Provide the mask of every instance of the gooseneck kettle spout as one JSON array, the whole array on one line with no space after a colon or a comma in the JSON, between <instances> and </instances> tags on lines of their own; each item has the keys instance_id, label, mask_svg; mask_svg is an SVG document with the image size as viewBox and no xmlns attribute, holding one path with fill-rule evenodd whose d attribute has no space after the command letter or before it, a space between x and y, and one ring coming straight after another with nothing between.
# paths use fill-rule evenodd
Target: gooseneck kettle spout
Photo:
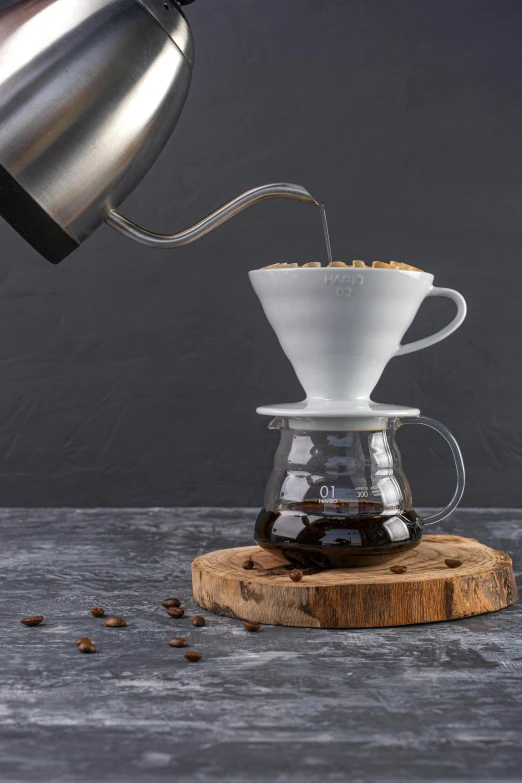
<instances>
[{"instance_id":1,"label":"gooseneck kettle spout","mask_svg":"<svg viewBox=\"0 0 522 783\"><path fill-rule=\"evenodd\" d=\"M146 246L158 248L174 248L189 244L199 239L252 205L269 198L289 198L320 206L307 190L301 186L287 183L275 183L254 188L236 197L191 227L175 234L165 235L154 233L139 227L115 211L111 212L106 219L107 224L129 238Z\"/></svg>"},{"instance_id":2,"label":"gooseneck kettle spout","mask_svg":"<svg viewBox=\"0 0 522 783\"><path fill-rule=\"evenodd\" d=\"M182 9L193 0L15 0L0 11L0 215L49 262L58 263L72 253L105 222L132 239L153 247L176 247L193 242L257 201L275 197L292 198L318 204L305 189L291 184L269 185L246 192L190 228L175 235L163 236L141 229L115 211L138 185L166 145L181 114L190 87L195 58L192 32Z\"/></svg>"}]
</instances>

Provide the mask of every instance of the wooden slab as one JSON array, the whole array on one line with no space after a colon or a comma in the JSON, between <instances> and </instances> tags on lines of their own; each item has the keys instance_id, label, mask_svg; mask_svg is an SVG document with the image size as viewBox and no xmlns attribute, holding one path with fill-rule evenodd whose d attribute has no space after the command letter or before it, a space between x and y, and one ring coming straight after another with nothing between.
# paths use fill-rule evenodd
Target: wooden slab
<instances>
[{"instance_id":1,"label":"wooden slab","mask_svg":"<svg viewBox=\"0 0 522 783\"><path fill-rule=\"evenodd\" d=\"M511 559L506 553L489 548L474 539L445 535L424 535L420 545L387 563L361 568L318 571L303 568L304 578L295 584L287 575L292 568L287 562L256 546L219 550L201 556L192 562L193 597L199 605L218 614L270 624L290 626L333 628L356 628L389 626L449 620L496 611L517 602L518 597ZM390 565L406 565L408 571L401 576L390 571ZM445 563L446 558L462 560L462 566L451 570ZM250 556L256 564L253 570L244 570L241 565Z\"/></svg>"}]
</instances>

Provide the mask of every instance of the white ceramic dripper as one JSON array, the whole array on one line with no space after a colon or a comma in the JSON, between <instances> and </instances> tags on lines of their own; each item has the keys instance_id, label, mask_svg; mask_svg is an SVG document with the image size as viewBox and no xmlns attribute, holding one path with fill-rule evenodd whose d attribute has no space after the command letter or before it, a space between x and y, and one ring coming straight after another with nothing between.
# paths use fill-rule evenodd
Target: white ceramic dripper
<instances>
[{"instance_id":1,"label":"white ceramic dripper","mask_svg":"<svg viewBox=\"0 0 522 783\"><path fill-rule=\"evenodd\" d=\"M391 415L396 406L385 406L371 402L370 395L391 358L425 348L447 337L461 325L466 315L466 303L461 294L451 289L433 287L433 275L427 273L375 268L324 267L318 268L265 269L250 272L250 279L264 311L297 375L306 393L305 402L263 407L258 412L271 415L310 416L352 416ZM457 304L457 314L450 324L429 337L401 346L401 340L414 319L424 299L432 296L443 296L451 299ZM418 409L409 409L408 415L418 415Z\"/></svg>"},{"instance_id":2,"label":"white ceramic dripper","mask_svg":"<svg viewBox=\"0 0 522 783\"><path fill-rule=\"evenodd\" d=\"M252 271L249 276L267 317L307 394L303 402L258 407L258 413L275 417L269 427L281 430L282 436L265 496L265 502L256 524L256 543L277 552L294 562L338 568L376 562L375 558L402 551L419 543L423 526L443 520L458 506L465 488L465 468L457 441L442 423L420 415L419 409L376 403L369 398L390 358L425 348L449 336L466 317L466 300L455 290L434 287L432 274L383 268L309 267ZM450 447L457 474L456 489L447 507L422 519L413 510L410 487L403 473L400 453L395 443L383 444L386 437L408 422L424 425L438 432ZM445 296L457 303L457 314L450 324L429 337L402 346L401 341L426 297Z\"/></svg>"}]
</instances>

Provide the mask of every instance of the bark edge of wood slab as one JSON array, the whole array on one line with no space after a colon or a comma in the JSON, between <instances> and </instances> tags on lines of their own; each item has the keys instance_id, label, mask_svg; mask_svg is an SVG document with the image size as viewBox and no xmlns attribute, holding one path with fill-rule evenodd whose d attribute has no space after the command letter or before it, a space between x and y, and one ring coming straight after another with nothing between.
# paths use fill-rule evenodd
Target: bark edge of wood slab
<instances>
[{"instance_id":1,"label":"bark edge of wood slab","mask_svg":"<svg viewBox=\"0 0 522 783\"><path fill-rule=\"evenodd\" d=\"M424 535L419 546L390 561L367 567L314 572L310 569L303 569L303 580L294 583L287 574L295 567L268 551L255 546L219 550L199 556L192 563L193 596L198 605L217 614L239 619L275 625L328 628L370 628L452 620L496 611L516 603L518 596L511 558L504 552L492 549L471 538L447 535ZM406 565L408 570L404 575L390 572L390 565ZM463 561L459 568L448 568L445 559L457 559ZM243 570L242 563L249 558L254 559L255 569Z\"/></svg>"}]
</instances>

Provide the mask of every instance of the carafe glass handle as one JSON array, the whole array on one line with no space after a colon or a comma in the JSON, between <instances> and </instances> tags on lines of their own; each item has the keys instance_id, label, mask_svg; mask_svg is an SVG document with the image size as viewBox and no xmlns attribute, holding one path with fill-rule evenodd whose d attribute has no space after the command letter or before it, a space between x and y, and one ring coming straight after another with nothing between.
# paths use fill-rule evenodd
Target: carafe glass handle
<instances>
[{"instance_id":1,"label":"carafe glass handle","mask_svg":"<svg viewBox=\"0 0 522 783\"><path fill-rule=\"evenodd\" d=\"M454 459L457 475L457 484L455 492L450 502L445 508L423 520L425 526L441 521L452 513L461 501L465 487L465 468L460 448L453 434L441 423L431 418L419 416L419 417L404 418L400 419L400 425L405 424L419 424L427 426L433 429L441 435L446 441L450 447Z\"/></svg>"}]
</instances>

